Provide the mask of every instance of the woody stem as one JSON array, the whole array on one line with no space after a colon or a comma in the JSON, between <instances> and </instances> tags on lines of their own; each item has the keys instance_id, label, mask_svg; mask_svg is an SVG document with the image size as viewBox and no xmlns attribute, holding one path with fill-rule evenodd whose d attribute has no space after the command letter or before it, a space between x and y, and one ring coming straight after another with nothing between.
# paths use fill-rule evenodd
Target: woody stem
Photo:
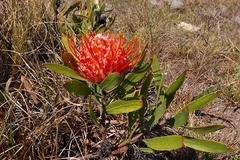
<instances>
[{"instance_id":1,"label":"woody stem","mask_svg":"<svg viewBox=\"0 0 240 160\"><path fill-rule=\"evenodd\" d=\"M103 142L106 138L106 131L105 133L106 127L105 129L106 125L105 123L106 119L106 94L104 91L102 94L102 105L101 103L102 107L101 124L101 128L102 136L102 140Z\"/></svg>"}]
</instances>

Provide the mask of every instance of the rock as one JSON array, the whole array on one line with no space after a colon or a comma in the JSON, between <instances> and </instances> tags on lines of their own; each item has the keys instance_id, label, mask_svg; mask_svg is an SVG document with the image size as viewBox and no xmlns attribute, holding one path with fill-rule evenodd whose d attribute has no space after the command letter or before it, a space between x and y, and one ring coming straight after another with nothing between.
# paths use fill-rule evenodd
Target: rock
<instances>
[{"instance_id":1,"label":"rock","mask_svg":"<svg viewBox=\"0 0 240 160\"><path fill-rule=\"evenodd\" d=\"M149 3L153 5L157 6L161 8L168 6L169 6L173 9L182 9L184 6L184 2L183 4L182 0L148 0Z\"/></svg>"},{"instance_id":2,"label":"rock","mask_svg":"<svg viewBox=\"0 0 240 160\"><path fill-rule=\"evenodd\" d=\"M196 32L200 30L201 28L191 24L185 23L187 22L180 22L178 25L178 27L190 32Z\"/></svg>"},{"instance_id":3,"label":"rock","mask_svg":"<svg viewBox=\"0 0 240 160\"><path fill-rule=\"evenodd\" d=\"M165 1L163 0L149 0L149 1L152 5L156 5L162 7L164 6Z\"/></svg>"},{"instance_id":4,"label":"rock","mask_svg":"<svg viewBox=\"0 0 240 160\"><path fill-rule=\"evenodd\" d=\"M173 9L180 9L184 8L184 2L183 4L182 0L171 0L170 7Z\"/></svg>"}]
</instances>

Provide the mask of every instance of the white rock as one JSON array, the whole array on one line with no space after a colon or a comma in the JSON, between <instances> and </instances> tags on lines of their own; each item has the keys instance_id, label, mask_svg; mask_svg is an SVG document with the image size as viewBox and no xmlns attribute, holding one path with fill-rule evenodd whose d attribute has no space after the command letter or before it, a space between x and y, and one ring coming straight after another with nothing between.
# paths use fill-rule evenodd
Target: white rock
<instances>
[{"instance_id":1,"label":"white rock","mask_svg":"<svg viewBox=\"0 0 240 160\"><path fill-rule=\"evenodd\" d=\"M153 5L156 5L162 7L164 6L164 0L152 0L148 1Z\"/></svg>"},{"instance_id":2,"label":"white rock","mask_svg":"<svg viewBox=\"0 0 240 160\"><path fill-rule=\"evenodd\" d=\"M180 9L184 7L184 2L183 4L182 0L171 0L171 6L169 6L173 9Z\"/></svg>"},{"instance_id":3,"label":"white rock","mask_svg":"<svg viewBox=\"0 0 240 160\"><path fill-rule=\"evenodd\" d=\"M194 32L196 32L200 30L200 27L194 26L196 25L189 24L185 22L180 22L178 25L178 27L183 29L187 31Z\"/></svg>"}]
</instances>

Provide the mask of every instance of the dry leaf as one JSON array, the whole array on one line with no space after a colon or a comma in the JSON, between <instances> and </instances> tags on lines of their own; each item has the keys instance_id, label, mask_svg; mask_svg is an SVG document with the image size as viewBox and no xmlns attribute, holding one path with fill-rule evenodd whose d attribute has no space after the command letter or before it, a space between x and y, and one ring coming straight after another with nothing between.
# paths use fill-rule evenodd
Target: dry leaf
<instances>
[{"instance_id":1,"label":"dry leaf","mask_svg":"<svg viewBox=\"0 0 240 160\"><path fill-rule=\"evenodd\" d=\"M112 151L112 155L116 155L127 151L128 150L128 146L124 146L120 148L119 148L116 150Z\"/></svg>"},{"instance_id":2,"label":"dry leaf","mask_svg":"<svg viewBox=\"0 0 240 160\"><path fill-rule=\"evenodd\" d=\"M6 83L5 90L5 92L9 92L9 88L12 81L13 77L11 76Z\"/></svg>"},{"instance_id":3,"label":"dry leaf","mask_svg":"<svg viewBox=\"0 0 240 160\"><path fill-rule=\"evenodd\" d=\"M35 93L34 91L33 93L33 89L31 85L25 76L21 76L21 81L23 84L26 90L30 95L30 96L32 99L35 105L38 105L39 103L38 99L37 101L37 97Z\"/></svg>"}]
</instances>

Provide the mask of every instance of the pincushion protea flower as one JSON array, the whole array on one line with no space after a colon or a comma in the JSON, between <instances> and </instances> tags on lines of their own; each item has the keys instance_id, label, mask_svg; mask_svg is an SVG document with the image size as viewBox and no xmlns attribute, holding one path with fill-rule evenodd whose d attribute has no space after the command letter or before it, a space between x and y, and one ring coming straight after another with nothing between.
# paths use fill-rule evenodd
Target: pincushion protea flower
<instances>
[{"instance_id":1,"label":"pincushion protea flower","mask_svg":"<svg viewBox=\"0 0 240 160\"><path fill-rule=\"evenodd\" d=\"M67 42L69 50L62 51L62 57L71 67L78 75L92 82L99 83L110 74L114 72L120 74L131 69L137 65L139 61L144 57L141 51L142 48L139 41L139 37L136 37L131 41L126 40L121 34L117 34L107 33L98 34L91 32L79 38L77 45L72 38L67 38Z\"/></svg>"}]
</instances>

